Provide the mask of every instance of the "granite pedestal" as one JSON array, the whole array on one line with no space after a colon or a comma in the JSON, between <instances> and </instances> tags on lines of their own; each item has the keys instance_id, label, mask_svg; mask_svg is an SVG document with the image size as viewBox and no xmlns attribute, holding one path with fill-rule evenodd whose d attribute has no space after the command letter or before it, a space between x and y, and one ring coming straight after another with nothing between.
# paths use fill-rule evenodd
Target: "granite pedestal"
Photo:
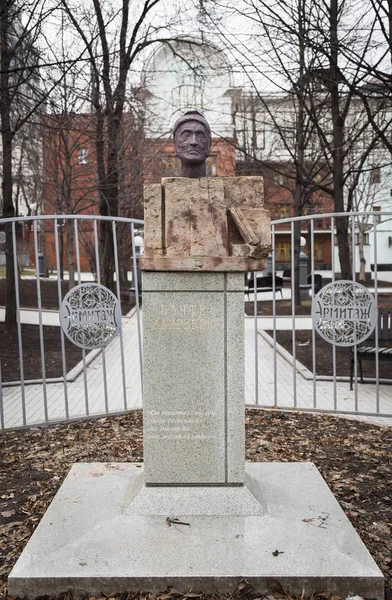
<instances>
[{"instance_id":1,"label":"granite pedestal","mask_svg":"<svg viewBox=\"0 0 392 600\"><path fill-rule=\"evenodd\" d=\"M144 444L145 480L147 484L242 484L244 480L244 334L243 324L244 278L243 273L218 273L144 272L143 277L143 351L144 357L143 374Z\"/></svg>"},{"instance_id":2,"label":"granite pedestal","mask_svg":"<svg viewBox=\"0 0 392 600\"><path fill-rule=\"evenodd\" d=\"M247 489L239 487L142 487L142 466L126 463L107 464L75 464L15 566L9 579L9 591L12 596L20 595L29 598L71 590L77 593L87 592L94 595L126 590L141 590L156 593L171 585L183 592L232 592L244 577L263 595L276 588L277 582L292 593L309 595L318 589L343 597L356 595L383 600L383 577L367 550L317 470L311 463L254 463L246 466ZM172 523L176 517L182 524Z\"/></svg>"}]
</instances>

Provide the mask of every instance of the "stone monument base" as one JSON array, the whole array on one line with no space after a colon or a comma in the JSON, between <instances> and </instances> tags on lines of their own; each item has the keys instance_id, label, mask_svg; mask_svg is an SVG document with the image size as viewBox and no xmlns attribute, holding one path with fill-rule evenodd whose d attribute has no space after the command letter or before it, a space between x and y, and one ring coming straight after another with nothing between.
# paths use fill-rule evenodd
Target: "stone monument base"
<instances>
[{"instance_id":1,"label":"stone monument base","mask_svg":"<svg viewBox=\"0 0 392 600\"><path fill-rule=\"evenodd\" d=\"M141 480L142 466L129 463L87 464L74 465L9 576L9 594L32 599L45 594L56 594L69 590L78 593L86 592L96 595L105 592L142 590L156 593L171 585L183 592L232 592L244 577L261 594L267 593L279 583L283 588L297 594L309 595L316 590L329 592L342 597L358 595L383 600L384 582L382 574L317 470L312 463L254 463L246 465L247 489L242 486L186 487L142 487ZM238 515L236 493L243 503L244 495L249 508ZM150 508L158 505L162 507L152 517ZM208 508L203 504L204 492L209 494ZM259 514L254 514L257 502L260 506Z\"/></svg>"}]
</instances>

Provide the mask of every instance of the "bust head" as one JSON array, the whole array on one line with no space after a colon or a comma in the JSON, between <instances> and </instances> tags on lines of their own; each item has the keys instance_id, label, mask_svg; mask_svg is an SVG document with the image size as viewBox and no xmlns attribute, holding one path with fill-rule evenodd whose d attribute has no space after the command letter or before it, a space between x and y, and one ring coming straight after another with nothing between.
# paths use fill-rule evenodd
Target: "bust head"
<instances>
[{"instance_id":1,"label":"bust head","mask_svg":"<svg viewBox=\"0 0 392 600\"><path fill-rule=\"evenodd\" d=\"M209 126L203 115L194 109L193 111L188 111L175 122L173 129L175 152L176 156L181 160L181 175L185 177L203 177L206 173L206 167L205 163L206 159L210 154L211 140L211 131Z\"/></svg>"}]
</instances>

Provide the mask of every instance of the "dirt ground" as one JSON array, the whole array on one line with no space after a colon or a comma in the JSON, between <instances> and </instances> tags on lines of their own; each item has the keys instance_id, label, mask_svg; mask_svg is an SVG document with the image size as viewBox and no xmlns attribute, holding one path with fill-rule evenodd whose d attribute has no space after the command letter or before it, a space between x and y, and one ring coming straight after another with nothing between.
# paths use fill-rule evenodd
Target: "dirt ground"
<instances>
[{"instance_id":1,"label":"dirt ground","mask_svg":"<svg viewBox=\"0 0 392 600\"><path fill-rule=\"evenodd\" d=\"M20 366L17 330L7 331L3 323L0 323L0 348L1 374L3 382L20 381ZM39 327L31 325L22 325L22 336L24 371L25 380L42 378L41 354L39 332ZM45 360L46 378L62 377L62 368L60 327L43 327L44 335ZM32 308L37 309L37 287L36 280L21 279L19 283L20 291L20 304L22 308ZM41 292L42 308L49 310L59 310L57 282L44 279L41 282ZM71 370L82 358L82 350L65 338L66 361L67 371ZM5 278L0 280L0 306L5 306ZM122 298L122 310L125 315L132 307L129 301L129 296L124 293L124 301ZM62 282L62 292L63 298L68 291L68 282Z\"/></svg>"},{"instance_id":2,"label":"dirt ground","mask_svg":"<svg viewBox=\"0 0 392 600\"><path fill-rule=\"evenodd\" d=\"M392 468L392 428L384 428L332 416L255 410L246 410L246 459L252 461L313 461L332 490L345 512L386 577L387 585L387 599L392 600L392 492L391 488ZM135 411L123 416L83 421L51 427L6 432L0 436L0 588L0 598L7 598L7 576L73 463L77 461L142 461L142 411ZM256 600L257 594L245 581L234 596L216 594L214 598L243 598L247 600ZM140 593L128 594L114 589L110 597L117 600L138 599L153 600L153 596ZM175 598L203 598L196 590L184 596L171 588L159 596L160 600ZM268 598L291 598L283 590L274 588ZM326 593L320 593L314 597L336 600ZM63 595L62 600L71 599L71 595Z\"/></svg>"},{"instance_id":3,"label":"dirt ground","mask_svg":"<svg viewBox=\"0 0 392 600\"><path fill-rule=\"evenodd\" d=\"M42 371L39 327L32 325L22 325L22 335L24 380L42 379ZM0 354L2 377L2 382L17 381L21 380L18 340L16 331L9 332L5 329L4 324L0 322ZM60 327L43 327L44 350L46 378L53 378L62 377L62 360ZM72 344L65 336L66 367L67 373L82 360L82 349Z\"/></svg>"},{"instance_id":4,"label":"dirt ground","mask_svg":"<svg viewBox=\"0 0 392 600\"><path fill-rule=\"evenodd\" d=\"M333 376L333 346L323 339L316 332L316 371L317 375L326 375ZM296 330L295 337L296 359L303 364L313 373L312 350L312 331ZM336 347L336 375L349 377L350 373L350 348ZM277 331L276 336L277 342L291 354L293 350L292 335L292 331ZM386 361L385 362L379 361L379 377L392 380L392 362ZM363 377L376 378L375 365L375 361L366 360L362 361L363 371ZM380 342L381 347L392 347L392 340ZM266 332L273 338L273 331ZM358 365L358 378L360 373Z\"/></svg>"}]
</instances>

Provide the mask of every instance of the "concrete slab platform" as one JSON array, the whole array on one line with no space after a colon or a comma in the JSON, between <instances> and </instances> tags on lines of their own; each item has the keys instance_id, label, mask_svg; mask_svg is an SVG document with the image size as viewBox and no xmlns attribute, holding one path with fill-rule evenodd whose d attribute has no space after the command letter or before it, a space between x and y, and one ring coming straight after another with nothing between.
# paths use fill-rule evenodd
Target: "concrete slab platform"
<instances>
[{"instance_id":1,"label":"concrete slab platform","mask_svg":"<svg viewBox=\"0 0 392 600\"><path fill-rule=\"evenodd\" d=\"M198 514L195 487L176 487L182 494L178 495L168 486L167 514L151 515L132 514L132 498L140 484L141 465L125 463L98 464L98 463L74 465L9 576L9 593L32 599L43 594L56 594L68 590L98 594L104 592L141 590L156 593L173 584L179 591L228 592L234 590L241 579L246 578L261 594L269 592L272 581L277 581L285 588L295 593L308 595L317 590L327 590L342 597L358 595L362 597L382 599L384 595L384 582L382 574L314 465L310 463L253 463L246 466L248 490L255 498L264 499L260 515L230 515L216 516L216 510L207 516ZM216 496L216 504L228 505L229 499ZM177 518L187 524L168 524L167 518ZM180 505L189 507L189 516L178 511ZM193 502L180 502L189 492ZM148 496L148 489L143 487L143 493Z\"/></svg>"}]
</instances>

